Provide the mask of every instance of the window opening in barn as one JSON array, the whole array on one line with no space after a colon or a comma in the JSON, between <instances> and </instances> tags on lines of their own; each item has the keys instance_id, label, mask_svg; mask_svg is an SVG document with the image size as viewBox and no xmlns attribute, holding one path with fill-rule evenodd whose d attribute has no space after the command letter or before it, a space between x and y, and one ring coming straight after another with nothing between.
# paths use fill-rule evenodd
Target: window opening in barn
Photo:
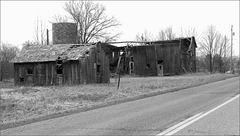
<instances>
[{"instance_id":1,"label":"window opening in barn","mask_svg":"<svg viewBox=\"0 0 240 136\"><path fill-rule=\"evenodd\" d=\"M20 78L20 82L24 82L24 78Z\"/></svg>"},{"instance_id":2,"label":"window opening in barn","mask_svg":"<svg viewBox=\"0 0 240 136\"><path fill-rule=\"evenodd\" d=\"M97 65L97 73L100 73L100 69L101 65Z\"/></svg>"},{"instance_id":3,"label":"window opening in barn","mask_svg":"<svg viewBox=\"0 0 240 136\"><path fill-rule=\"evenodd\" d=\"M63 70L59 68L57 68L57 74L62 74L63 72Z\"/></svg>"},{"instance_id":4,"label":"window opening in barn","mask_svg":"<svg viewBox=\"0 0 240 136\"><path fill-rule=\"evenodd\" d=\"M132 74L134 71L134 62L129 62L129 65L130 69L129 74Z\"/></svg>"},{"instance_id":5,"label":"window opening in barn","mask_svg":"<svg viewBox=\"0 0 240 136\"><path fill-rule=\"evenodd\" d=\"M88 49L85 53L85 54L89 54L90 51Z\"/></svg>"},{"instance_id":6,"label":"window opening in barn","mask_svg":"<svg viewBox=\"0 0 240 136\"><path fill-rule=\"evenodd\" d=\"M150 69L150 64L147 64L146 67L148 69Z\"/></svg>"},{"instance_id":7,"label":"window opening in barn","mask_svg":"<svg viewBox=\"0 0 240 136\"><path fill-rule=\"evenodd\" d=\"M27 75L33 75L33 68L28 68L27 71Z\"/></svg>"},{"instance_id":8,"label":"window opening in barn","mask_svg":"<svg viewBox=\"0 0 240 136\"><path fill-rule=\"evenodd\" d=\"M59 75L63 74L62 60L57 60L56 63L57 61L56 66L56 70L57 74L61 74Z\"/></svg>"},{"instance_id":9,"label":"window opening in barn","mask_svg":"<svg viewBox=\"0 0 240 136\"><path fill-rule=\"evenodd\" d=\"M130 62L131 60L133 63L134 60L132 55L130 58Z\"/></svg>"},{"instance_id":10,"label":"window opening in barn","mask_svg":"<svg viewBox=\"0 0 240 136\"><path fill-rule=\"evenodd\" d=\"M157 64L162 64L163 62L163 60L158 60Z\"/></svg>"}]
</instances>

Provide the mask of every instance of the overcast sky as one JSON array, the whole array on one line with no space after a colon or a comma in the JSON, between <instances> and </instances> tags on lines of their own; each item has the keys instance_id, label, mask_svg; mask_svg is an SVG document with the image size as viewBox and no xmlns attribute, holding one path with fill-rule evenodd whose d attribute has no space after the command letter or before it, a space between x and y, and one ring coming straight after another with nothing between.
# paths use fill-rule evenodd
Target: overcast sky
<instances>
[{"instance_id":1,"label":"overcast sky","mask_svg":"<svg viewBox=\"0 0 240 136\"><path fill-rule=\"evenodd\" d=\"M215 25L218 31L223 35L225 35L230 38L232 24L235 34L233 38L233 43L234 55L239 55L239 1L188 1L95 1L105 6L109 16L115 16L123 25L114 31L121 31L122 34L118 41L135 40L136 35L142 33L146 30L154 35L157 35L158 31L167 27L171 26L176 33L180 35L182 29L195 28L200 37L202 33L209 25ZM46 23L46 28L51 30L51 22L53 14L68 14L62 9L64 1L1 1L1 41L11 43L19 46L27 40L33 40L34 28L34 22L37 18L37 16Z\"/></svg>"}]
</instances>

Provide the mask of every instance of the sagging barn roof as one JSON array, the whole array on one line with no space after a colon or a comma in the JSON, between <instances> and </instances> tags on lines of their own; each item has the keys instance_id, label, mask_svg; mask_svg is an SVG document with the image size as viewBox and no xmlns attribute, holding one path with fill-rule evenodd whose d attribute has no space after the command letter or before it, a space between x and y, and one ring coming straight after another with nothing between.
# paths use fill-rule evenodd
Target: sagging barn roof
<instances>
[{"instance_id":1,"label":"sagging barn roof","mask_svg":"<svg viewBox=\"0 0 240 136\"><path fill-rule=\"evenodd\" d=\"M115 42L110 42L107 44L111 44L111 45L116 47L119 48L123 48L127 46L128 45L118 46L113 45L115 44L131 44L133 46L140 46L154 44L165 44L178 43L182 40L187 40L191 43L195 45L195 47L197 47L196 40L195 42L195 37L179 37L181 38L177 38L169 40L149 41L131 41Z\"/></svg>"},{"instance_id":2,"label":"sagging barn roof","mask_svg":"<svg viewBox=\"0 0 240 136\"><path fill-rule=\"evenodd\" d=\"M89 52L92 47L96 46L96 44L83 44L85 45L77 44L55 44L53 45L34 46L32 46L26 47L22 49L20 53L12 60L13 63L17 63L34 62L39 62L56 61L59 57L66 60L76 60L85 56L86 52Z\"/></svg>"},{"instance_id":3,"label":"sagging barn roof","mask_svg":"<svg viewBox=\"0 0 240 136\"><path fill-rule=\"evenodd\" d=\"M179 40L187 40L191 43L190 44L196 45L194 46L197 47L196 40L195 42L195 37L180 37L182 38L178 38L170 40L156 41L150 42L152 43L149 42L148 44L162 44L173 43L177 43L181 41Z\"/></svg>"}]
</instances>

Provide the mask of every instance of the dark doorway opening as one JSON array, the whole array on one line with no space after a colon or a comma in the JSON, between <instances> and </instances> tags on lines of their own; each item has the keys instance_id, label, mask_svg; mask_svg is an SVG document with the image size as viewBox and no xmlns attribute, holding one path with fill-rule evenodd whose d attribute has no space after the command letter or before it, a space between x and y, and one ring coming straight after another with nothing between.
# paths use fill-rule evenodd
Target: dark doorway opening
<instances>
[{"instance_id":1,"label":"dark doorway opening","mask_svg":"<svg viewBox=\"0 0 240 136\"><path fill-rule=\"evenodd\" d=\"M150 69L150 64L147 64L146 67L148 69Z\"/></svg>"},{"instance_id":2,"label":"dark doorway opening","mask_svg":"<svg viewBox=\"0 0 240 136\"><path fill-rule=\"evenodd\" d=\"M27 75L33 75L33 68L28 68L27 71Z\"/></svg>"},{"instance_id":3,"label":"dark doorway opening","mask_svg":"<svg viewBox=\"0 0 240 136\"><path fill-rule=\"evenodd\" d=\"M97 73L100 73L100 69L101 65L97 65Z\"/></svg>"},{"instance_id":4,"label":"dark doorway opening","mask_svg":"<svg viewBox=\"0 0 240 136\"><path fill-rule=\"evenodd\" d=\"M158 60L157 63L157 72L158 76L163 76L163 60Z\"/></svg>"},{"instance_id":5,"label":"dark doorway opening","mask_svg":"<svg viewBox=\"0 0 240 136\"><path fill-rule=\"evenodd\" d=\"M63 73L63 71L62 60L57 60L56 63L56 71L58 75L62 75Z\"/></svg>"}]
</instances>

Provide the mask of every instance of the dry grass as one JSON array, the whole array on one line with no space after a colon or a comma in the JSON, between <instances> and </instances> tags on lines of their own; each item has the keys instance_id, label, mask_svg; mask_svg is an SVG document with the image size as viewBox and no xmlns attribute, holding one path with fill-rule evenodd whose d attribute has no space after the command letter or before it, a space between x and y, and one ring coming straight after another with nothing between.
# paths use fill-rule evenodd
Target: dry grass
<instances>
[{"instance_id":1,"label":"dry grass","mask_svg":"<svg viewBox=\"0 0 240 136\"><path fill-rule=\"evenodd\" d=\"M3 88L14 88L14 84L13 79L10 79L6 80L0 81L0 89Z\"/></svg>"},{"instance_id":2,"label":"dry grass","mask_svg":"<svg viewBox=\"0 0 240 136\"><path fill-rule=\"evenodd\" d=\"M121 99L128 97L131 97L151 92L165 91L169 89L184 87L195 85L201 83L205 83L227 78L234 76L230 74L214 74L210 75L202 73L198 73L196 74L188 74L180 76L158 77L125 77L121 78L120 88L117 92L116 87L115 79L111 79L111 84L94 84L70 86L61 86L39 87L19 87L17 88L12 86L12 82L7 85L7 83L0 83L0 85L5 84L4 86L1 86L0 97L0 110L1 116L0 118L2 122L17 121L15 120L24 119L40 115L44 115L59 111L82 107L86 107L90 105L102 103L109 101Z\"/></svg>"}]
</instances>

